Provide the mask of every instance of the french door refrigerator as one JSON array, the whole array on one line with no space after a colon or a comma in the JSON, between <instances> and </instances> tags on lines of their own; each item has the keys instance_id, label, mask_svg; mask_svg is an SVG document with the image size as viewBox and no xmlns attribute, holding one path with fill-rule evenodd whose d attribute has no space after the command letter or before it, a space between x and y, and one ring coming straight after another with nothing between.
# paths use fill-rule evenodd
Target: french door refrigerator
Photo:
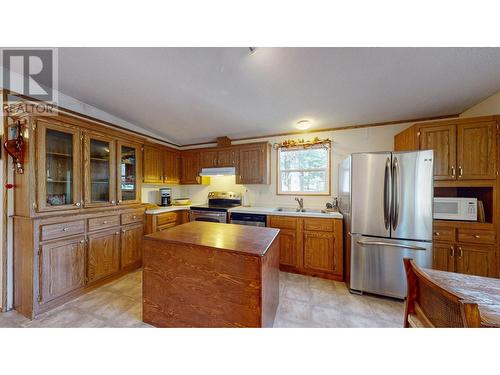
<instances>
[{"instance_id":1,"label":"french door refrigerator","mask_svg":"<svg viewBox=\"0 0 500 375\"><path fill-rule=\"evenodd\" d=\"M351 253L350 260L350 287L352 292L366 292L403 299L406 295L406 278L403 263L405 257L413 258L418 266L430 268L432 264L432 212L433 190L433 150L413 152L392 152L358 153L352 154L341 163L339 170L339 183L340 209L344 217L345 230L350 234Z\"/></svg>"}]
</instances>

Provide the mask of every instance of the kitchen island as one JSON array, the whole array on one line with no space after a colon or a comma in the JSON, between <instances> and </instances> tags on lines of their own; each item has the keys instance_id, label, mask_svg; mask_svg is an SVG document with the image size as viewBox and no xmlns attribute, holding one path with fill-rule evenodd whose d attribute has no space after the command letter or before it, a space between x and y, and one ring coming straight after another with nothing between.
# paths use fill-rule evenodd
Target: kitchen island
<instances>
[{"instance_id":1,"label":"kitchen island","mask_svg":"<svg viewBox=\"0 0 500 375\"><path fill-rule=\"evenodd\" d=\"M195 221L184 224L156 233L144 237L143 308L143 321L156 327L272 327L279 300L279 258L278 229Z\"/></svg>"}]
</instances>

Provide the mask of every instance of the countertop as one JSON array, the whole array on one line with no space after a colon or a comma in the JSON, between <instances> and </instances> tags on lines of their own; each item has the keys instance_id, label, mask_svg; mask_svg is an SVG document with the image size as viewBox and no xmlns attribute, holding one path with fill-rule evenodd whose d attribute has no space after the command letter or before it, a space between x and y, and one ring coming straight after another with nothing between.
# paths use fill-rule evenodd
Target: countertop
<instances>
[{"instance_id":1,"label":"countertop","mask_svg":"<svg viewBox=\"0 0 500 375\"><path fill-rule=\"evenodd\" d=\"M337 212L326 213L316 212L306 212L284 211L276 211L276 207L264 206L251 206L245 207L242 206L229 209L229 212L238 213L260 214L264 215L281 216L309 217L324 218L329 218L342 219L343 217L341 213Z\"/></svg>"},{"instance_id":2,"label":"countertop","mask_svg":"<svg viewBox=\"0 0 500 375\"><path fill-rule=\"evenodd\" d=\"M197 203L193 204L180 206L161 206L157 208L151 209L145 211L145 214L159 214L167 212L183 210L189 210L191 206L201 205L201 203Z\"/></svg>"},{"instance_id":3,"label":"countertop","mask_svg":"<svg viewBox=\"0 0 500 375\"><path fill-rule=\"evenodd\" d=\"M226 251L237 252L247 255L262 256L264 255L279 233L278 229L263 227L244 226L240 225L193 221L145 236L145 239L173 243L178 243L213 248Z\"/></svg>"}]
</instances>

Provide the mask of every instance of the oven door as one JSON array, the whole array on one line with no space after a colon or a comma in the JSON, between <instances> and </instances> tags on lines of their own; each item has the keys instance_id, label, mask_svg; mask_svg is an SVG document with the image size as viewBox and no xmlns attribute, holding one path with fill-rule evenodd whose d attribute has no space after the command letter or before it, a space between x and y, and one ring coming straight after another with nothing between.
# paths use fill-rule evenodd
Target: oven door
<instances>
[{"instance_id":1,"label":"oven door","mask_svg":"<svg viewBox=\"0 0 500 375\"><path fill-rule=\"evenodd\" d=\"M195 210L191 210L190 220L193 221L201 221L210 222L223 223L227 223L227 213L225 212Z\"/></svg>"}]
</instances>

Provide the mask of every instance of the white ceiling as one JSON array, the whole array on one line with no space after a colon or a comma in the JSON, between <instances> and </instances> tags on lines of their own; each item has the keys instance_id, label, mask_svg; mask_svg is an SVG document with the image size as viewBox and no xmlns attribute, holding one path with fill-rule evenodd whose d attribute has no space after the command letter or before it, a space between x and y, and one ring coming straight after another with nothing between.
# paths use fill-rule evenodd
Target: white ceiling
<instances>
[{"instance_id":1,"label":"white ceiling","mask_svg":"<svg viewBox=\"0 0 500 375\"><path fill-rule=\"evenodd\" d=\"M261 48L252 56L247 48L59 48L59 89L64 93L153 132L180 145L214 140L218 135L234 138L294 131L294 124L301 119L312 119L316 128L323 128L460 113L500 89L500 48Z\"/></svg>"}]
</instances>

